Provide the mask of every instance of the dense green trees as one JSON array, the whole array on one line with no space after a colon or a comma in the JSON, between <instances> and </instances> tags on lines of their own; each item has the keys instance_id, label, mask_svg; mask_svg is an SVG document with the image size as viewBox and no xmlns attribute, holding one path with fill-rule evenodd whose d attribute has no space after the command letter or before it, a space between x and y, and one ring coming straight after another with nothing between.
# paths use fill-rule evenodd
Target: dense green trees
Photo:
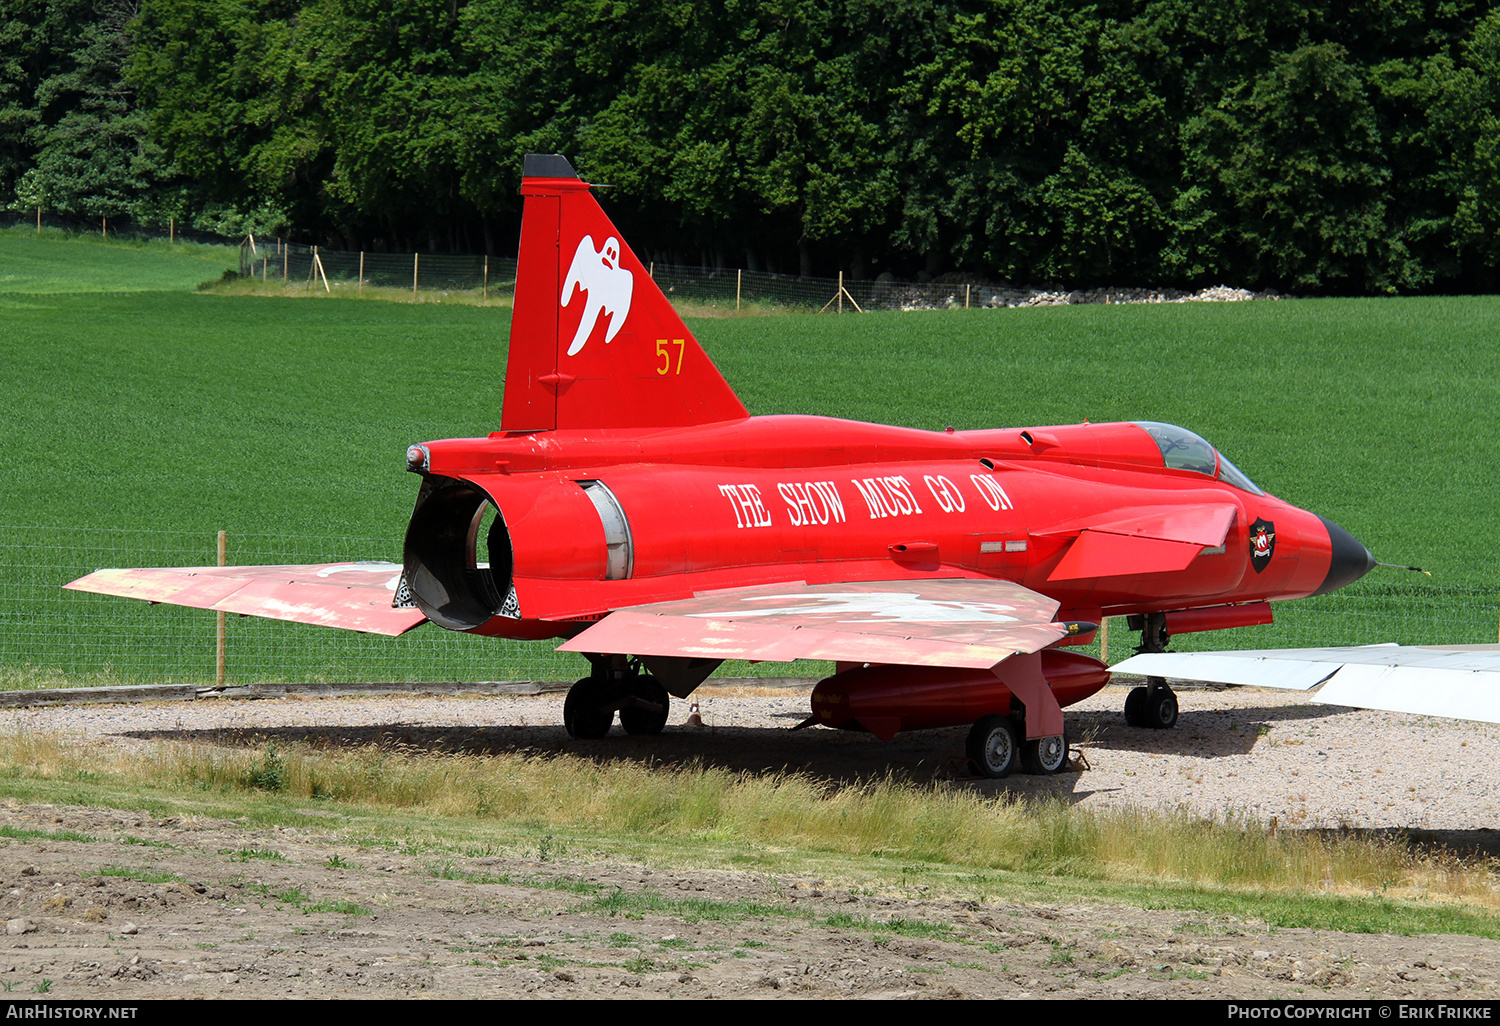
<instances>
[{"instance_id":1,"label":"dense green trees","mask_svg":"<svg viewBox=\"0 0 1500 1026\"><path fill-rule=\"evenodd\" d=\"M124 30L135 10L120 3L96 9L92 0L21 0L6 4L0 19L0 177L21 203L71 214L96 215L121 212L143 195L156 190L168 173L160 149L150 143L145 116L134 106L122 75L130 46Z\"/></svg>"},{"instance_id":2,"label":"dense green trees","mask_svg":"<svg viewBox=\"0 0 1500 1026\"><path fill-rule=\"evenodd\" d=\"M1329 292L1492 289L1500 256L1500 12L1467 0L1371 0L1359 6L1274 0L956 0L728 0L711 6L668 0L144 0L134 21L77 0L0 0L0 198L94 209L150 202L284 218L302 233L344 246L505 251L514 244L520 155L561 150L592 180L611 183L610 207L647 257L821 273L974 274L1073 284L1223 282Z\"/></svg>"}]
</instances>

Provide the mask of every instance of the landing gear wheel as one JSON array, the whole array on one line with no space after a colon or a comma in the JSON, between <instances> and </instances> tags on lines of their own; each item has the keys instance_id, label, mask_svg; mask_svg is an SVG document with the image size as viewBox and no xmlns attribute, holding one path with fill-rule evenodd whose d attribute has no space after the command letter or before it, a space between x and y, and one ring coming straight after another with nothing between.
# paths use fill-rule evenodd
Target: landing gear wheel
<instances>
[{"instance_id":1,"label":"landing gear wheel","mask_svg":"<svg viewBox=\"0 0 1500 1026\"><path fill-rule=\"evenodd\" d=\"M1144 713L1148 695L1147 687L1140 686L1131 690L1127 696L1124 706L1124 716L1128 725L1135 727L1144 727L1148 725Z\"/></svg>"},{"instance_id":2,"label":"landing gear wheel","mask_svg":"<svg viewBox=\"0 0 1500 1026\"><path fill-rule=\"evenodd\" d=\"M998 715L989 715L978 720L971 729L966 744L966 753L984 776L996 779L1007 777L1016 768L1018 751L1015 727L1009 719Z\"/></svg>"},{"instance_id":3,"label":"landing gear wheel","mask_svg":"<svg viewBox=\"0 0 1500 1026\"><path fill-rule=\"evenodd\" d=\"M1166 688L1162 688L1149 698L1143 711L1146 719L1145 725L1154 729L1168 729L1174 727L1178 719L1178 703L1174 692Z\"/></svg>"},{"instance_id":4,"label":"landing gear wheel","mask_svg":"<svg viewBox=\"0 0 1500 1026\"><path fill-rule=\"evenodd\" d=\"M583 678L576 682L569 691L564 704L564 727L571 738L582 740L602 739L610 730L614 717L613 710L598 708L602 703L602 687L592 678Z\"/></svg>"},{"instance_id":5,"label":"landing gear wheel","mask_svg":"<svg viewBox=\"0 0 1500 1026\"><path fill-rule=\"evenodd\" d=\"M1025 741L1022 747L1022 763L1026 773L1036 775L1050 775L1059 772L1067 766L1069 746L1066 734Z\"/></svg>"},{"instance_id":6,"label":"landing gear wheel","mask_svg":"<svg viewBox=\"0 0 1500 1026\"><path fill-rule=\"evenodd\" d=\"M630 691L622 703L619 713L620 723L628 735L655 735L661 732L667 720L670 707L670 698L664 687L652 675L642 675L630 683Z\"/></svg>"}]
</instances>

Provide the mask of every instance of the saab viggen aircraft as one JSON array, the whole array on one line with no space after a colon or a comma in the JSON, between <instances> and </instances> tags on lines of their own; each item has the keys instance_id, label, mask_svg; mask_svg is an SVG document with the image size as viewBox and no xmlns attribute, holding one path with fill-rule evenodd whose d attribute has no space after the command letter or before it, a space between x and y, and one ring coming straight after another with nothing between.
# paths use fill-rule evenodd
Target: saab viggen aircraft
<instances>
[{"instance_id":1,"label":"saab viggen aircraft","mask_svg":"<svg viewBox=\"0 0 1500 1026\"><path fill-rule=\"evenodd\" d=\"M724 660L834 660L837 671L812 690L810 722L890 737L899 731L972 723L967 752L985 775L1059 771L1068 757L1062 708L1095 693L1110 680L1106 664L1066 647L1088 641L1103 616L1127 616L1146 653L1162 652L1171 634L1271 622L1271 602L1327 593L1363 576L1375 563L1367 548L1338 526L1265 493L1201 437L1176 426L1147 422L937 432L808 416L750 416L565 158L532 154L525 159L523 226L500 429L487 437L412 444L405 460L422 481L404 543L404 564L97 570L68 588L393 635L430 621L449 630L516 639L566 639L561 648L586 655L592 671L568 692L563 721L573 738L602 738L618 716L626 732L651 735L664 729L671 696L686 698ZM1130 692L1124 714L1135 726L1172 727L1178 702L1162 677Z\"/></svg>"}]
</instances>

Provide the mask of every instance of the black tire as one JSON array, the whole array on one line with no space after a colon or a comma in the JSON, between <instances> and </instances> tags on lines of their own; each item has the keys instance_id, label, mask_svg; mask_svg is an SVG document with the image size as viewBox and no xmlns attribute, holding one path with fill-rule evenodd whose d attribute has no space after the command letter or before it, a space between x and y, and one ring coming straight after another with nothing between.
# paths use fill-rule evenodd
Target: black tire
<instances>
[{"instance_id":1,"label":"black tire","mask_svg":"<svg viewBox=\"0 0 1500 1026\"><path fill-rule=\"evenodd\" d=\"M1175 693L1166 688L1161 688L1150 699L1145 710L1146 726L1155 729L1170 729L1177 723L1179 710Z\"/></svg>"},{"instance_id":2,"label":"black tire","mask_svg":"<svg viewBox=\"0 0 1500 1026\"><path fill-rule=\"evenodd\" d=\"M1018 762L1018 748L1015 727L1008 718L996 715L991 715L982 718L974 724L968 736L965 752L984 776L995 779L1004 778L1013 772Z\"/></svg>"},{"instance_id":3,"label":"black tire","mask_svg":"<svg viewBox=\"0 0 1500 1026\"><path fill-rule=\"evenodd\" d=\"M1124 716L1128 725L1135 727L1144 727L1149 725L1144 712L1148 694L1147 688L1139 686L1130 691L1126 699L1124 707Z\"/></svg>"},{"instance_id":4,"label":"black tire","mask_svg":"<svg viewBox=\"0 0 1500 1026\"><path fill-rule=\"evenodd\" d=\"M661 733L668 718L670 707L670 697L665 689L652 675L642 675L631 683L631 692L619 710L620 723L628 735L653 735Z\"/></svg>"},{"instance_id":5,"label":"black tire","mask_svg":"<svg viewBox=\"0 0 1500 1026\"><path fill-rule=\"evenodd\" d=\"M569 737L580 740L592 740L606 737L612 725L614 716L613 710L599 710L600 689L591 678L583 678L575 683L565 699L564 712L564 725Z\"/></svg>"},{"instance_id":6,"label":"black tire","mask_svg":"<svg viewBox=\"0 0 1500 1026\"><path fill-rule=\"evenodd\" d=\"M1025 741L1021 749L1022 764L1026 773L1034 775L1050 775L1060 772L1067 767L1068 761L1069 744L1065 733L1057 736Z\"/></svg>"}]
</instances>

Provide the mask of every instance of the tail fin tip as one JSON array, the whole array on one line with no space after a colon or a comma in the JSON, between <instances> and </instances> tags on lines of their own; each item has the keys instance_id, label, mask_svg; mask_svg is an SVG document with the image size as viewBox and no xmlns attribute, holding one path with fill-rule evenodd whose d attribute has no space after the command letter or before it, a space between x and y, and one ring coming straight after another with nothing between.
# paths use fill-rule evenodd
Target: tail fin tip
<instances>
[{"instance_id":1,"label":"tail fin tip","mask_svg":"<svg viewBox=\"0 0 1500 1026\"><path fill-rule=\"evenodd\" d=\"M579 176L565 155L558 154L527 153L523 159L522 178L578 178Z\"/></svg>"}]
</instances>

